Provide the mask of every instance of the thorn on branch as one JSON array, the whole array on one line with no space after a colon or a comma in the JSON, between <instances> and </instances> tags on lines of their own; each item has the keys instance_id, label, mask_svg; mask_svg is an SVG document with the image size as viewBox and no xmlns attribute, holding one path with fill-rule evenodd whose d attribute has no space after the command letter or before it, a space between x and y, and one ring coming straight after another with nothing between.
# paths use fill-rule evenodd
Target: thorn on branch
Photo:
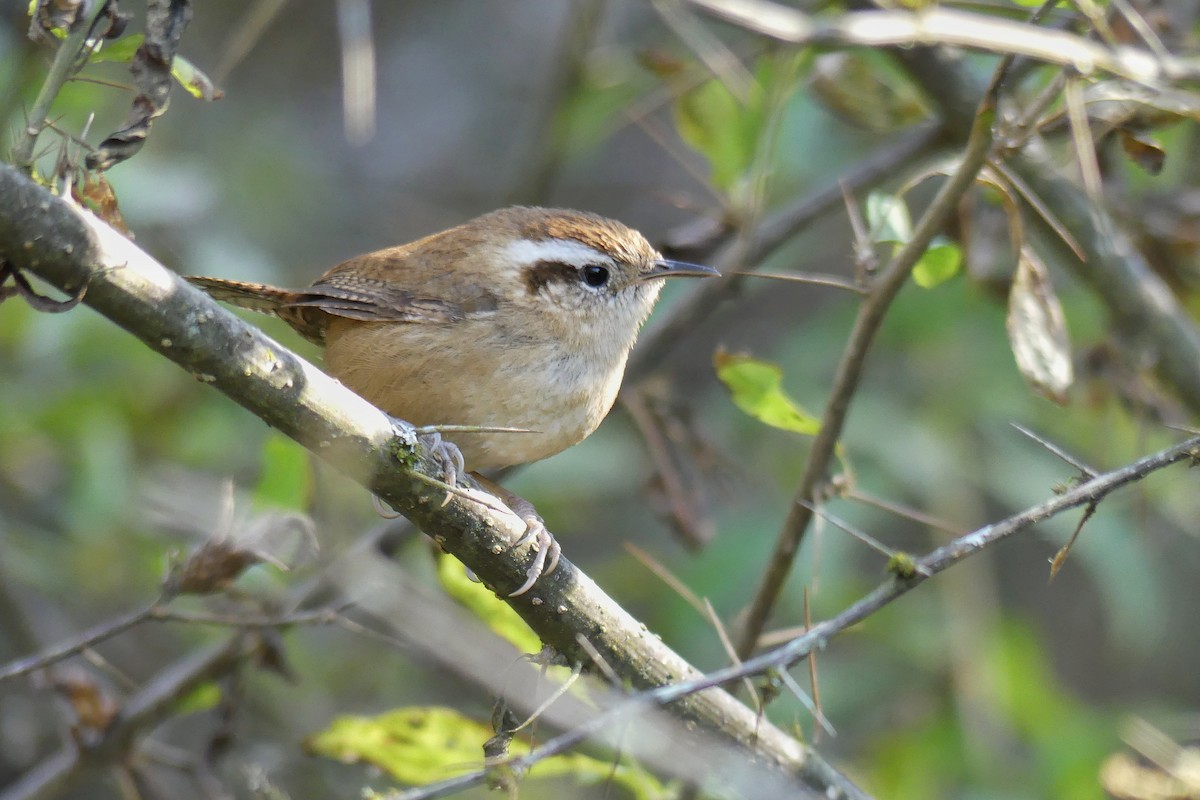
<instances>
[{"instance_id":1,"label":"thorn on branch","mask_svg":"<svg viewBox=\"0 0 1200 800\"><path fill-rule=\"evenodd\" d=\"M1087 505L1074 531L1066 544L1058 550L1051 561L1050 580L1054 579L1064 564L1084 525L1094 514L1098 506L1098 500L1092 502Z\"/></svg>"},{"instance_id":2,"label":"thorn on branch","mask_svg":"<svg viewBox=\"0 0 1200 800\"><path fill-rule=\"evenodd\" d=\"M1031 430L1013 421L1011 425L1022 434L1036 442L1081 473L1081 480L1090 480L1096 477L1099 472L1082 461L1068 453L1062 448L1054 444L1047 439L1037 434Z\"/></svg>"}]
</instances>

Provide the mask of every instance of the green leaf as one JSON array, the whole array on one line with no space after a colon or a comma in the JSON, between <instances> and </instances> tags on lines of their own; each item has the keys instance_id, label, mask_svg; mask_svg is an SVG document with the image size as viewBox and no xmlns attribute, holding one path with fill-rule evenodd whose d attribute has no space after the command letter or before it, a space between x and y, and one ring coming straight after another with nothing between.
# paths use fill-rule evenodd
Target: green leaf
<instances>
[{"instance_id":1,"label":"green leaf","mask_svg":"<svg viewBox=\"0 0 1200 800\"><path fill-rule=\"evenodd\" d=\"M936 237L914 267L913 274L914 281L923 288L931 288L955 276L960 268L962 257L961 249L957 244L942 236Z\"/></svg>"},{"instance_id":2,"label":"green leaf","mask_svg":"<svg viewBox=\"0 0 1200 800\"><path fill-rule=\"evenodd\" d=\"M512 644L523 653L535 653L541 651L541 642L539 638L512 608L480 583L470 579L464 566L452 556L443 554L438 557L437 570L439 582L452 598L468 609L500 636Z\"/></svg>"},{"instance_id":3,"label":"green leaf","mask_svg":"<svg viewBox=\"0 0 1200 800\"><path fill-rule=\"evenodd\" d=\"M754 66L753 81L748 81L743 93L734 93L722 80L714 79L682 92L675 86L678 95L673 107L677 130L682 140L703 155L709 163L712 185L736 199L739 190L746 189L749 175L761 154L760 149L766 144L772 116L782 108L783 102L799 82L799 74L812 63L812 56L806 51L799 54L770 54L759 59ZM677 71L669 68L663 75L669 85Z\"/></svg>"},{"instance_id":4,"label":"green leaf","mask_svg":"<svg viewBox=\"0 0 1200 800\"><path fill-rule=\"evenodd\" d=\"M186 91L194 97L210 101L220 99L224 94L204 72L183 56L176 54L172 62L171 73L174 80ZM107 43L91 58L91 62L111 62L126 63L131 62L144 41L144 34L131 34L116 41Z\"/></svg>"},{"instance_id":5,"label":"green leaf","mask_svg":"<svg viewBox=\"0 0 1200 800\"><path fill-rule=\"evenodd\" d=\"M890 242L902 245L912 238L912 223L906 204L902 198L888 193L873 191L868 195L866 203L866 215L873 242L878 243Z\"/></svg>"},{"instance_id":6,"label":"green leaf","mask_svg":"<svg viewBox=\"0 0 1200 800\"><path fill-rule=\"evenodd\" d=\"M196 98L211 101L219 99L224 95L223 91L216 87L212 80L202 71L186 58L177 54L172 61L171 73L173 78L190 94Z\"/></svg>"},{"instance_id":7,"label":"green leaf","mask_svg":"<svg viewBox=\"0 0 1200 800\"><path fill-rule=\"evenodd\" d=\"M200 684L180 698L175 704L173 713L179 716L206 711L216 707L221 697L221 690L217 684L211 681Z\"/></svg>"},{"instance_id":8,"label":"green leaf","mask_svg":"<svg viewBox=\"0 0 1200 800\"><path fill-rule=\"evenodd\" d=\"M390 711L375 717L345 716L338 718L324 731L309 737L304 743L308 752L348 763L367 763L383 770L403 784L419 786L482 767L484 743L494 736L490 727L461 715L455 710L442 707L411 707ZM539 761L532 775L533 779L570 776L581 783L590 784L608 780L626 789L638 800L664 800L675 796L674 789L640 770L623 763L616 764L578 754L564 754ZM529 745L515 738L508 747L509 754L519 756L529 753Z\"/></svg>"},{"instance_id":9,"label":"green leaf","mask_svg":"<svg viewBox=\"0 0 1200 800\"><path fill-rule=\"evenodd\" d=\"M132 34L113 41L106 41L97 53L90 58L93 63L106 62L118 62L125 63L130 62L144 41L144 34Z\"/></svg>"},{"instance_id":10,"label":"green leaf","mask_svg":"<svg viewBox=\"0 0 1200 800\"><path fill-rule=\"evenodd\" d=\"M722 81L713 79L682 95L674 106L676 125L681 138L705 157L709 162L713 184L719 189L729 191L750 166L754 154L756 131L752 129L752 118Z\"/></svg>"},{"instance_id":11,"label":"green leaf","mask_svg":"<svg viewBox=\"0 0 1200 800\"><path fill-rule=\"evenodd\" d=\"M806 412L782 390L782 370L776 365L742 354L731 354L719 349L714 355L714 367L718 377L730 391L735 405L749 415L770 426L807 435L814 435L821 429L819 420Z\"/></svg>"},{"instance_id":12,"label":"green leaf","mask_svg":"<svg viewBox=\"0 0 1200 800\"><path fill-rule=\"evenodd\" d=\"M648 90L645 76L640 75L632 58L622 52L614 51L588 57L582 78L574 85L559 107L554 126L554 146L569 152L579 152L592 149L609 137L626 119L626 113L635 99L644 95Z\"/></svg>"},{"instance_id":13,"label":"green leaf","mask_svg":"<svg viewBox=\"0 0 1200 800\"><path fill-rule=\"evenodd\" d=\"M304 745L308 752L348 763L368 763L386 771L396 780L409 785L422 785L470 770L482 760L482 744L493 735L487 727L460 715L452 709L436 707L414 707L397 709L377 716L343 716L335 719L327 729L308 738ZM528 745L515 741L509 751L518 755L528 752Z\"/></svg>"},{"instance_id":14,"label":"green leaf","mask_svg":"<svg viewBox=\"0 0 1200 800\"><path fill-rule=\"evenodd\" d=\"M261 510L268 508L283 508L291 510L303 510L307 508L312 487L312 475L307 451L297 443L281 434L273 433L264 443L262 457L262 473L253 491L254 507Z\"/></svg>"}]
</instances>

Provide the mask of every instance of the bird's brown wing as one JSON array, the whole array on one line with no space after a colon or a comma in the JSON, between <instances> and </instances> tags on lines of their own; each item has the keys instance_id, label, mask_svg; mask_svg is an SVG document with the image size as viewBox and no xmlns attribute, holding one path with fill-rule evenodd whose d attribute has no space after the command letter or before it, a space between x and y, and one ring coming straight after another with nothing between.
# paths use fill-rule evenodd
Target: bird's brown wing
<instances>
[{"instance_id":1,"label":"bird's brown wing","mask_svg":"<svg viewBox=\"0 0 1200 800\"><path fill-rule=\"evenodd\" d=\"M394 322L454 322L463 318L464 312L457 303L431 297L424 297L402 288L393 282L347 273L339 273L326 276L306 289L296 292L286 305L290 308L315 308L331 315L365 321Z\"/></svg>"},{"instance_id":2,"label":"bird's brown wing","mask_svg":"<svg viewBox=\"0 0 1200 800\"><path fill-rule=\"evenodd\" d=\"M420 242L351 259L336 266L307 288L293 291L258 284L207 278L187 279L218 299L258 311L279 316L303 336L317 344L323 344L331 316L367 322L451 324L473 315L490 313L496 309L497 299L489 288L464 279L460 271L445 268L431 269L421 262L427 260L421 252L413 252Z\"/></svg>"},{"instance_id":3,"label":"bird's brown wing","mask_svg":"<svg viewBox=\"0 0 1200 800\"><path fill-rule=\"evenodd\" d=\"M421 323L452 323L463 318L463 312L457 304L440 299L418 296L390 282L351 274L341 273L326 276L308 288L294 292L275 312L306 338L322 345L330 317L339 317L367 322Z\"/></svg>"}]
</instances>

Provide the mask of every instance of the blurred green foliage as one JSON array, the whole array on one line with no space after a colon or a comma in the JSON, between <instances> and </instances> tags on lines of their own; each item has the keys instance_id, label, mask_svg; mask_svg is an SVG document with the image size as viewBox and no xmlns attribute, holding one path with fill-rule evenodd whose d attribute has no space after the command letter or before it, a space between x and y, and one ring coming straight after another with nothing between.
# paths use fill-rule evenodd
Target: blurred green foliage
<instances>
[{"instance_id":1,"label":"blurred green foliage","mask_svg":"<svg viewBox=\"0 0 1200 800\"><path fill-rule=\"evenodd\" d=\"M1125 716L1196 708L1197 517L1196 475L1176 469L1105 501L1052 584L1045 564L1078 520L1066 514L956 568L830 642L816 660L823 710L840 734L818 746L879 797L960 798L1095 797L1102 757L1119 748L1117 729ZM379 12L380 140L357 151L340 137L336 49L323 22L298 16L270 31L246 64L221 81L228 96L216 106L177 97L141 154L110 175L138 242L180 271L301 285L342 257L424 235L500 203L531 164L518 155L530 133L514 120L539 118L535 84L556 31L530 27L545 9L531 6L496 23L467 5ZM322 559L290 575L239 581L299 585L349 548L376 519L364 491L310 464L298 447L84 307L52 318L13 300L0 305L0 576L45 646L154 597L169 552L190 548L212 532L167 524L147 511L146 491L182 470L187 488L172 495L178 510L220 502L201 488L228 479L250 492L252 506L307 510L317 520ZM1098 468L1115 467L1175 438L1155 416L1172 403L1143 365L1114 358L1105 312L1087 291L1053 268L1081 370L1066 409L1032 396L1017 373L1004 331L1003 284L1013 269L1004 231L967 242L940 239L889 313L853 406L842 450L856 489L931 515L961 533L1045 499L1075 471L1008 427L1019 420ZM783 416L808 432L814 420L800 408L821 409L853 317L856 299L824 288L751 282L738 300L704 321L665 366L726 478L705 484L720 535L702 553L690 554L654 519L643 440L619 412L589 441L512 479L512 488L535 502L571 557L656 633L705 670L728 661L711 624L619 547L636 542L732 621L748 600L795 489L808 443L758 422ZM890 138L878 125L856 125L813 77L824 54L773 53L749 58L750 90L740 97L641 11L589 56L582 82L551 102L563 163L545 203L593 208L637 224L655 239L690 216L669 205L750 219L835 178ZM377 735L388 710L444 737L403 760L428 767L414 781L480 758L488 697L403 652L340 629L299 629L283 638L295 685L253 675L240 733L293 798L356 793L364 775L299 757L301 739L353 710L373 715L366 730ZM833 528L816 525L775 617L780 627L799 627L808 586L814 620L831 616L887 578L886 560ZM771 268L852 273L853 239L843 214L835 212L770 256ZM1189 122L1162 132L1168 163L1159 177L1111 166L1127 205L1190 188L1197 138ZM214 632L158 628L131 632L100 649L118 667L142 680ZM861 202L882 255L906 241L928 193L893 194L927 165L913 163ZM948 532L849 498L830 500L830 510L900 551L919 554L947 541ZM94 111L93 140L121 123L130 94L78 81L65 87L55 107L56 125L76 133ZM33 75L1 110L12 129L37 89L44 52L2 30L5 51L0 76ZM240 4L206 5L185 40L192 59L212 69ZM582 756L567 756L561 770L617 784L623 797L663 796L645 774ZM446 580L455 596L480 592L455 565L413 544L401 562L430 586ZM718 344L756 353L751 393L724 390L710 360ZM55 726L0 715L0 754L20 729L50 750ZM815 737L809 712L785 692L766 713ZM692 148L678 166L639 124L636 110ZM845 88L897 79L876 52L855 65ZM0 660L27 654L13 618L0 619ZM317 356L277 321L259 320L283 344ZM911 122L921 107L909 97L882 127ZM670 70L645 66L652 47L670 54ZM88 72L127 85L118 64ZM532 798L558 796L532 780L521 792ZM528 651L537 642L495 621ZM5 776L29 767L0 755ZM979 192L976 203L996 210L996 199Z\"/></svg>"},{"instance_id":2,"label":"blurred green foliage","mask_svg":"<svg viewBox=\"0 0 1200 800\"><path fill-rule=\"evenodd\" d=\"M473 769L481 762L480 742L493 738L493 731L489 727L465 717L453 709L437 707L413 707L391 711L376 717L340 717L328 729L307 739L306 746L311 752L350 763L365 762L387 771L395 780L407 785L424 785ZM567 775L580 784L610 783L635 800L668 800L679 796L677 787L665 785L635 766L569 753L542 759L531 772L531 788L543 779ZM510 756L528 755L530 747L522 742L513 742L508 750ZM499 787L507 785L513 779L502 774L504 765L493 765Z\"/></svg>"}]
</instances>

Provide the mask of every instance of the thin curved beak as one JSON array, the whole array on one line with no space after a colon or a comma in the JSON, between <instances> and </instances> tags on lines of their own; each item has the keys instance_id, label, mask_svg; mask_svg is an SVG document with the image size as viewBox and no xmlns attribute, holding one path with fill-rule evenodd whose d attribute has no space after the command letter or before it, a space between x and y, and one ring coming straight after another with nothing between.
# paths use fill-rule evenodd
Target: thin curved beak
<instances>
[{"instance_id":1,"label":"thin curved beak","mask_svg":"<svg viewBox=\"0 0 1200 800\"><path fill-rule=\"evenodd\" d=\"M719 277L720 273L716 269L706 266L665 259L658 259L650 270L641 274L640 279L645 280L674 277Z\"/></svg>"}]
</instances>

